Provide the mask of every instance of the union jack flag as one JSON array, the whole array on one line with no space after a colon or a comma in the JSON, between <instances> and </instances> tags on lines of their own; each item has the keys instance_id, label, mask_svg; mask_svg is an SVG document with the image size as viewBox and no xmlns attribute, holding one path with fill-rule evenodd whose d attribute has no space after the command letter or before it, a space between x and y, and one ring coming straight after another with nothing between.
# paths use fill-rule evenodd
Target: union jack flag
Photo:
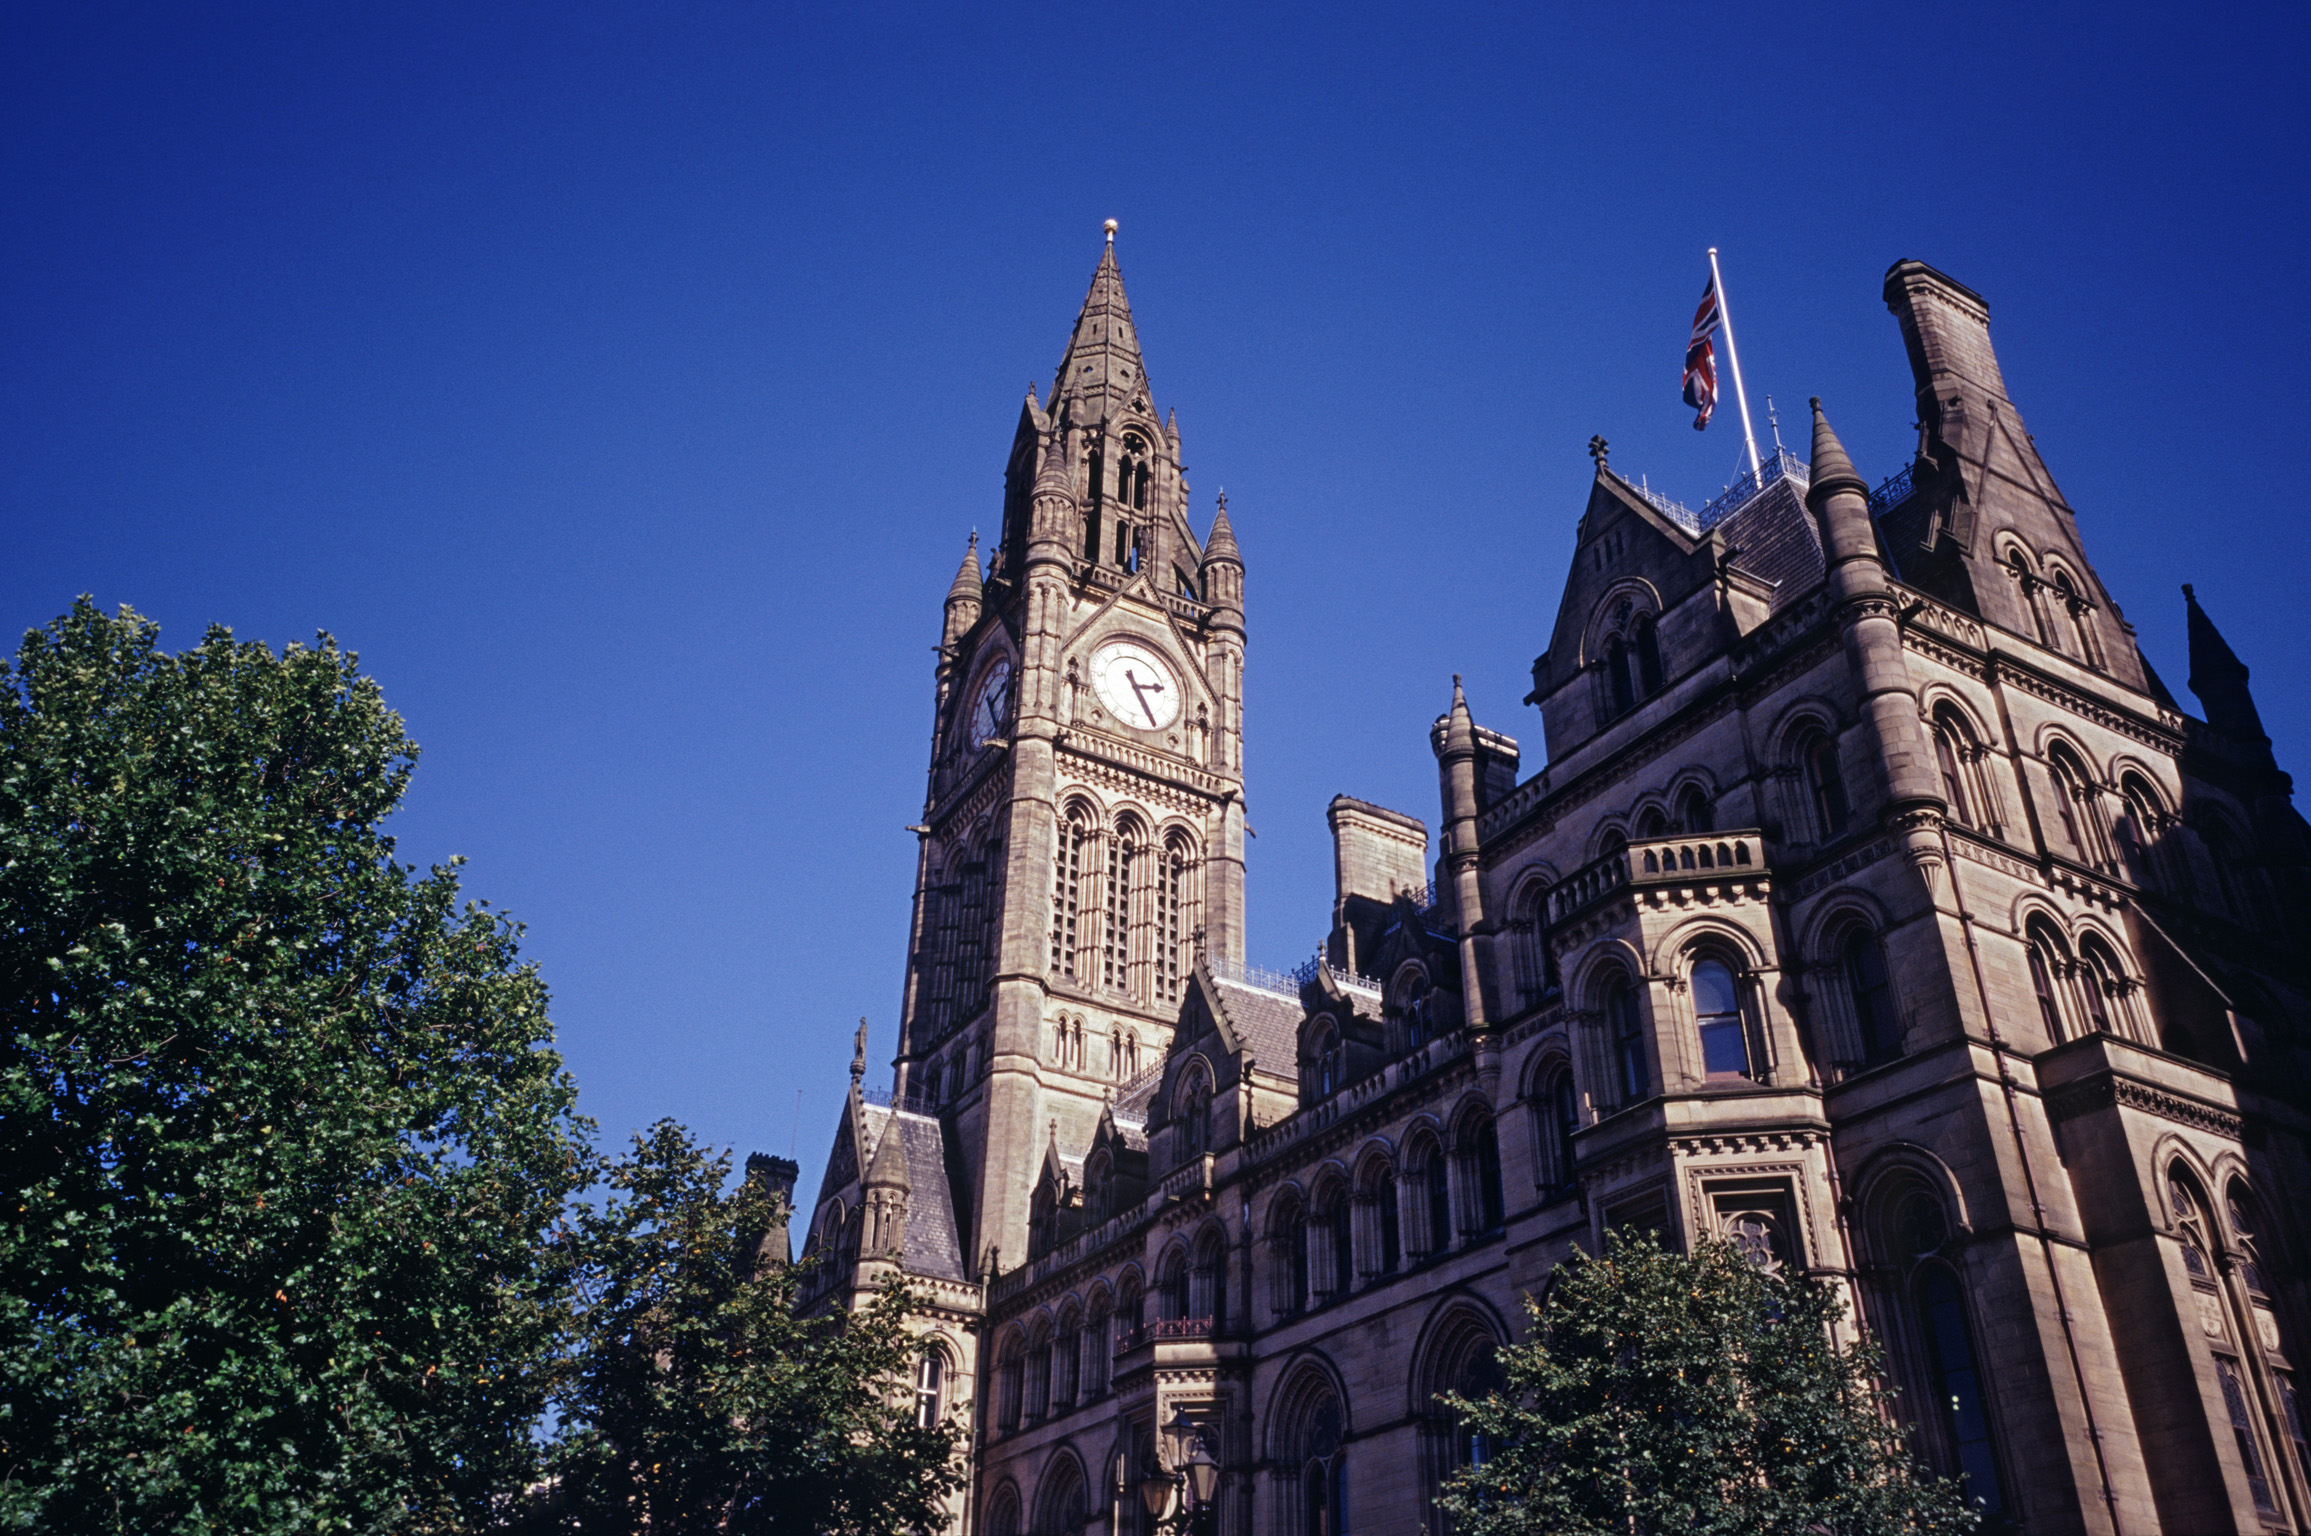
<instances>
[{"instance_id":1,"label":"union jack flag","mask_svg":"<svg viewBox=\"0 0 2311 1536\"><path fill-rule=\"evenodd\" d=\"M1712 336L1722 323L1722 311L1714 274L1707 285L1695 315L1683 372L1683 400L1696 409L1695 431L1704 430L1712 416L1718 395Z\"/></svg>"}]
</instances>

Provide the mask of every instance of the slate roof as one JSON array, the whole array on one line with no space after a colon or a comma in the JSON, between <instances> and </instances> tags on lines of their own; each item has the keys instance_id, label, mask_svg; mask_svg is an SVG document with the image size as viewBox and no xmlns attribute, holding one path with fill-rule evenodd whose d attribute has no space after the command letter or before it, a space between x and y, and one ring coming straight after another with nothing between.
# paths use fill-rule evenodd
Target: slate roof
<instances>
[{"instance_id":1,"label":"slate roof","mask_svg":"<svg viewBox=\"0 0 2311 1536\"><path fill-rule=\"evenodd\" d=\"M1740 551L1732 563L1740 570L1778 584L1773 600L1775 609L1817 585L1825 573L1825 561L1814 519L1804 506L1796 482L1784 475L1720 520L1716 528L1727 546Z\"/></svg>"},{"instance_id":2,"label":"slate roof","mask_svg":"<svg viewBox=\"0 0 2311 1536\"><path fill-rule=\"evenodd\" d=\"M1304 1015L1298 996L1275 992L1242 982L1214 977L1213 986L1231 1030L1245 1053L1270 1072L1292 1075L1297 1062L1299 1028Z\"/></svg>"},{"instance_id":3,"label":"slate roof","mask_svg":"<svg viewBox=\"0 0 2311 1536\"><path fill-rule=\"evenodd\" d=\"M880 1150L883 1135L899 1134L909 1183L904 1261L906 1270L929 1277L958 1281L969 1280L954 1215L954 1201L947 1176L941 1128L936 1119L909 1111L871 1107L866 1108L866 1126Z\"/></svg>"},{"instance_id":4,"label":"slate roof","mask_svg":"<svg viewBox=\"0 0 2311 1536\"><path fill-rule=\"evenodd\" d=\"M1152 1101L1161 1084L1165 1065L1160 1060L1121 1087L1110 1111L1118 1132L1132 1150L1145 1152L1147 1145L1146 1125Z\"/></svg>"}]
</instances>

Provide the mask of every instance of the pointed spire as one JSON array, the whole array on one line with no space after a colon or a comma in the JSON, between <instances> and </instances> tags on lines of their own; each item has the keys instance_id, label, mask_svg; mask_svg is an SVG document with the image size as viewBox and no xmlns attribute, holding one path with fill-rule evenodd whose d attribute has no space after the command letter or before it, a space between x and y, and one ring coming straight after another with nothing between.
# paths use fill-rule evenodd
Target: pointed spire
<instances>
[{"instance_id":1,"label":"pointed spire","mask_svg":"<svg viewBox=\"0 0 2311 1536\"><path fill-rule=\"evenodd\" d=\"M1203 564L1209 566L1219 561L1241 565L1241 555L1228 517L1225 493L1221 491L1217 499L1217 506L1209 532L1204 542Z\"/></svg>"},{"instance_id":2,"label":"pointed spire","mask_svg":"<svg viewBox=\"0 0 2311 1536\"><path fill-rule=\"evenodd\" d=\"M1444 754L1450 756L1475 753L1475 745L1473 720L1469 711L1463 688L1461 675L1455 673L1453 683L1453 697L1446 724Z\"/></svg>"},{"instance_id":3,"label":"pointed spire","mask_svg":"<svg viewBox=\"0 0 2311 1536\"><path fill-rule=\"evenodd\" d=\"M851 1079L855 1091L863 1078L866 1067L866 1044L868 1033L868 1020L862 1015L854 1042L854 1055L850 1070Z\"/></svg>"},{"instance_id":4,"label":"pointed spire","mask_svg":"<svg viewBox=\"0 0 2311 1536\"><path fill-rule=\"evenodd\" d=\"M879 1142L862 1186L866 1189L886 1189L911 1190L911 1182L903 1145L903 1131L898 1117L895 1113L886 1118Z\"/></svg>"},{"instance_id":5,"label":"pointed spire","mask_svg":"<svg viewBox=\"0 0 2311 1536\"><path fill-rule=\"evenodd\" d=\"M967 551L952 583L946 601L951 604L961 601L976 603L981 600L983 593L981 569L977 543L977 534L975 528L970 535Z\"/></svg>"},{"instance_id":6,"label":"pointed spire","mask_svg":"<svg viewBox=\"0 0 2311 1536\"><path fill-rule=\"evenodd\" d=\"M2186 599L2189 667L2187 685L2203 706L2208 724L2232 739L2249 743L2267 743L2268 739L2248 687L2249 671L2201 607L2190 584L2181 587Z\"/></svg>"},{"instance_id":7,"label":"pointed spire","mask_svg":"<svg viewBox=\"0 0 2311 1536\"><path fill-rule=\"evenodd\" d=\"M1810 478L1807 499L1817 510L1833 491L1846 488L1867 498L1869 487L1856 470L1838 438L1826 420L1819 397L1812 397L1810 403L1813 416Z\"/></svg>"},{"instance_id":8,"label":"pointed spire","mask_svg":"<svg viewBox=\"0 0 2311 1536\"><path fill-rule=\"evenodd\" d=\"M1108 221L1106 243L1055 381L1049 409L1056 413L1064 403L1072 406L1075 421L1102 422L1138 403L1147 411L1148 392L1137 336L1113 247L1114 221Z\"/></svg>"}]
</instances>

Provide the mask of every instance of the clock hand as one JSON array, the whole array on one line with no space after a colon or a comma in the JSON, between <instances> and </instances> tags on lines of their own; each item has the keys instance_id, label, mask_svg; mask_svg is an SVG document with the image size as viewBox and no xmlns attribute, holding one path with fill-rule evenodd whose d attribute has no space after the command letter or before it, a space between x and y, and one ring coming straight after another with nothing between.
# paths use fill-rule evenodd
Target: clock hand
<instances>
[{"instance_id":1,"label":"clock hand","mask_svg":"<svg viewBox=\"0 0 2311 1536\"><path fill-rule=\"evenodd\" d=\"M1125 673L1127 681L1134 691L1152 728L1158 723L1146 698L1146 692L1164 692L1164 685L1159 682L1143 684L1138 680L1135 673L1127 668Z\"/></svg>"}]
</instances>

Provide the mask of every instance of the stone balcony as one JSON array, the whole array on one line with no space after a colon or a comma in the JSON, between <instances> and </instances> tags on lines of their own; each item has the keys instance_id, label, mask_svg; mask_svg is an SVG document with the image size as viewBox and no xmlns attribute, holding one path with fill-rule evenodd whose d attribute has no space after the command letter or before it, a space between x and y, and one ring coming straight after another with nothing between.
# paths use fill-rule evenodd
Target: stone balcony
<instances>
[{"instance_id":1,"label":"stone balcony","mask_svg":"<svg viewBox=\"0 0 2311 1536\"><path fill-rule=\"evenodd\" d=\"M1754 828L1718 833L1677 835L1635 841L1576 870L1549 893L1548 917L1552 927L1564 925L1605 901L1636 888L1668 886L1765 886L1769 877L1764 866L1762 834Z\"/></svg>"}]
</instances>

